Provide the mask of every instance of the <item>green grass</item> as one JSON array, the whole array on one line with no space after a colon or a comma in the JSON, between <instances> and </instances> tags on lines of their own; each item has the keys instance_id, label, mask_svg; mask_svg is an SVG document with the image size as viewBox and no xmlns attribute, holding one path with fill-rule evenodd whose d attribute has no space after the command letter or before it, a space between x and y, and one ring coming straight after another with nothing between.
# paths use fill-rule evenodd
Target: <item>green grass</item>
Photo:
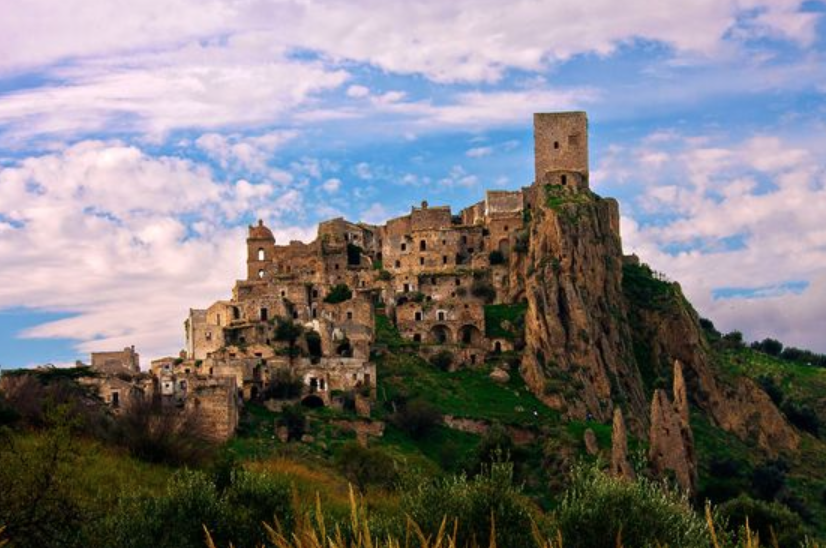
<instances>
[{"instance_id":1,"label":"green grass","mask_svg":"<svg viewBox=\"0 0 826 548\"><path fill-rule=\"evenodd\" d=\"M518 372L512 373L508 385L500 385L488 378L488 371L481 369L465 369L454 372L439 371L416 355L400 354L391 354L380 359L378 364L379 394L380 403L401 396L408 398L422 397L434 405L444 414L524 426L540 426L559 422L559 413L541 403L528 389Z\"/></svg>"},{"instance_id":2,"label":"green grass","mask_svg":"<svg viewBox=\"0 0 826 548\"><path fill-rule=\"evenodd\" d=\"M523 330L524 322L524 317L527 310L527 303L512 304L486 305L484 310L485 318L485 326L486 336L490 338L503 338L512 340ZM505 326L510 323L509 327Z\"/></svg>"}]
</instances>

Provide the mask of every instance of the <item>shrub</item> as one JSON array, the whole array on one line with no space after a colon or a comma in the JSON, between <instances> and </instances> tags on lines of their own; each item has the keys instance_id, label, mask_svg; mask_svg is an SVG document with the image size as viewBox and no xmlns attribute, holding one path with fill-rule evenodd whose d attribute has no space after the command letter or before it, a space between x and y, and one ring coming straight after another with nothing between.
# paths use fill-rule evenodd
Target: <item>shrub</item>
<instances>
[{"instance_id":1,"label":"shrub","mask_svg":"<svg viewBox=\"0 0 826 548\"><path fill-rule=\"evenodd\" d=\"M505 258L502 252L498 250L494 250L489 253L489 261L491 265L499 265L505 263Z\"/></svg>"},{"instance_id":2,"label":"shrub","mask_svg":"<svg viewBox=\"0 0 826 548\"><path fill-rule=\"evenodd\" d=\"M352 299L352 292L346 284L338 284L333 287L325 298L324 301L331 304L337 304Z\"/></svg>"},{"instance_id":3,"label":"shrub","mask_svg":"<svg viewBox=\"0 0 826 548\"><path fill-rule=\"evenodd\" d=\"M290 371L285 369L281 369L276 371L274 376L267 387L264 392L264 399L294 399L301 395L303 388L303 384L302 380Z\"/></svg>"},{"instance_id":4,"label":"shrub","mask_svg":"<svg viewBox=\"0 0 826 548\"><path fill-rule=\"evenodd\" d=\"M417 399L407 402L403 405L390 417L390 421L397 427L402 430L415 439L419 439L424 437L443 420L441 414L432 404L424 400Z\"/></svg>"},{"instance_id":5,"label":"shrub","mask_svg":"<svg viewBox=\"0 0 826 548\"><path fill-rule=\"evenodd\" d=\"M387 281L391 280L392 276L390 272L382 269L379 273L378 278L381 281Z\"/></svg>"},{"instance_id":6,"label":"shrub","mask_svg":"<svg viewBox=\"0 0 826 548\"><path fill-rule=\"evenodd\" d=\"M728 520L729 529L734 533L739 533L743 542L743 528L747 519L751 531L759 533L761 544L771 545L773 534L777 537L778 545L783 547L801 546L805 538L802 520L795 514L780 504L754 500L744 495L720 505L718 512Z\"/></svg>"},{"instance_id":7,"label":"shrub","mask_svg":"<svg viewBox=\"0 0 826 548\"><path fill-rule=\"evenodd\" d=\"M761 387L777 406L781 404L784 398L782 390L776 383L772 377L767 375L762 375L756 380Z\"/></svg>"},{"instance_id":8,"label":"shrub","mask_svg":"<svg viewBox=\"0 0 826 548\"><path fill-rule=\"evenodd\" d=\"M636 547L670 546L685 548L707 548L712 543L706 522L693 511L686 496L644 477L632 482L609 476L594 466L579 465L574 467L571 476L571 483L555 513L555 524L566 548L613 548L620 545L619 536L623 546Z\"/></svg>"},{"instance_id":9,"label":"shrub","mask_svg":"<svg viewBox=\"0 0 826 548\"><path fill-rule=\"evenodd\" d=\"M782 406L782 410L791 423L797 427L810 433L815 436L819 435L820 420L814 409L806 405L795 403L787 400Z\"/></svg>"},{"instance_id":10,"label":"shrub","mask_svg":"<svg viewBox=\"0 0 826 548\"><path fill-rule=\"evenodd\" d=\"M117 430L116 437L120 444L128 449L134 456L143 460L174 465L196 465L204 462L212 455L214 447L209 438L206 425L201 416L194 412L165 405L158 399L147 399L133 401L117 419Z\"/></svg>"},{"instance_id":11,"label":"shrub","mask_svg":"<svg viewBox=\"0 0 826 548\"><path fill-rule=\"evenodd\" d=\"M374 485L389 488L393 487L398 477L394 460L383 449L371 447L362 447L358 442L349 442L343 445L336 456L336 463L346 478L361 492L365 492L368 485Z\"/></svg>"},{"instance_id":12,"label":"shrub","mask_svg":"<svg viewBox=\"0 0 826 548\"><path fill-rule=\"evenodd\" d=\"M456 531L456 546L493 546L491 539L491 519L495 523L496 545L500 548L521 548L535 545L532 533L532 505L513 483L513 470L510 463L496 463L472 479L462 475L432 481L422 485L410 486L402 495L402 508L422 529L425 535L435 536L445 518L448 531Z\"/></svg>"},{"instance_id":13,"label":"shrub","mask_svg":"<svg viewBox=\"0 0 826 548\"><path fill-rule=\"evenodd\" d=\"M166 492L159 496L138 498L124 501L108 520L101 534L104 538L101 544L126 548L198 548L204 547L204 528L208 529L216 545L228 547L230 540L238 546L262 546L266 539L262 522L272 523L276 519L284 528L291 529L294 521L291 503L291 488L285 483L265 475L240 471L233 474L230 485L221 492L209 477L202 472L186 471L177 472L170 481Z\"/></svg>"},{"instance_id":14,"label":"shrub","mask_svg":"<svg viewBox=\"0 0 826 548\"><path fill-rule=\"evenodd\" d=\"M493 302L496 296L495 288L487 281L480 279L475 279L471 287L471 294L476 297L482 299L488 303Z\"/></svg>"},{"instance_id":15,"label":"shrub","mask_svg":"<svg viewBox=\"0 0 826 548\"><path fill-rule=\"evenodd\" d=\"M443 350L430 357L429 362L435 367L443 371L448 371L453 363L454 357L450 351L446 350Z\"/></svg>"},{"instance_id":16,"label":"shrub","mask_svg":"<svg viewBox=\"0 0 826 548\"><path fill-rule=\"evenodd\" d=\"M291 405L283 408L279 424L287 428L289 440L299 440L304 435L306 428L306 420L303 408L299 405Z\"/></svg>"},{"instance_id":17,"label":"shrub","mask_svg":"<svg viewBox=\"0 0 826 548\"><path fill-rule=\"evenodd\" d=\"M772 356L780 356L784 345L779 341L771 338L767 338L759 342L752 343L751 348Z\"/></svg>"},{"instance_id":18,"label":"shrub","mask_svg":"<svg viewBox=\"0 0 826 548\"><path fill-rule=\"evenodd\" d=\"M780 459L769 461L758 467L753 471L752 478L752 490L756 497L763 500L770 501L774 500L778 493L785 487L786 481L786 474L789 468L785 461Z\"/></svg>"}]
</instances>

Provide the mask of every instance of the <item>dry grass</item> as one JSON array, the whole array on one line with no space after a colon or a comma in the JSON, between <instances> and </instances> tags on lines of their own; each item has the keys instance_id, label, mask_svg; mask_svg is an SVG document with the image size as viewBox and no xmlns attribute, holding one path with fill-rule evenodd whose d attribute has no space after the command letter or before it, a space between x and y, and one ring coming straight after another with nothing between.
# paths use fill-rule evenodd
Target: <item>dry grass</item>
<instances>
[{"instance_id":1,"label":"dry grass","mask_svg":"<svg viewBox=\"0 0 826 548\"><path fill-rule=\"evenodd\" d=\"M276 548L412 548L482 548L477 546L459 547L456 542L458 522L448 523L447 519L443 520L436 535L428 535L412 520L408 518L405 539L390 538L380 539L372 535L363 502L350 486L349 494L351 535L348 539L337 526L332 530L325 521L320 495L316 495L314 518L307 512L302 513L292 534L286 534L277 522L273 526L262 524L266 531L269 543ZM743 533L744 537L737 545L721 544L713 520L710 505L706 509L706 518L712 538L712 548L781 548L773 534L769 545L761 544L759 536L751 531L747 521ZM533 532L536 548L565 548L561 534L557 531L556 538L545 538L534 523ZM204 527L206 536L206 544L208 548L217 548L208 530ZM491 543L487 548L497 548L494 522L492 520ZM616 540L616 548L623 548L621 533ZM820 548L818 544L806 544L806 548ZM657 545L661 548L669 547Z\"/></svg>"}]
</instances>

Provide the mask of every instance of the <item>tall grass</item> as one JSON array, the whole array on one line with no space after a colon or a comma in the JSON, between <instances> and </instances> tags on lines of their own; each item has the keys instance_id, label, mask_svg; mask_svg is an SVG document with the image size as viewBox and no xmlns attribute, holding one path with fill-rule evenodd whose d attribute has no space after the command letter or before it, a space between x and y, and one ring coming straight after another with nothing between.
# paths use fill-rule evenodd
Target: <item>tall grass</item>
<instances>
[{"instance_id":1,"label":"tall grass","mask_svg":"<svg viewBox=\"0 0 826 548\"><path fill-rule=\"evenodd\" d=\"M444 517L436 534L426 534L418 524L408 517L404 538L385 537L381 538L371 532L370 522L362 501L351 487L349 492L350 508L350 531L346 534L339 526L329 527L325 519L320 497L316 497L315 512L305 512L296 523L293 533L285 533L277 521L274 525L262 524L266 531L268 545L277 548L484 548L474 542L462 546L457 542L458 520L450 521ZM762 544L758 534L751 531L747 522L742 530L739 541L726 541L727 536L719 534L715 524L711 505L706 505L705 519L709 533L709 548L792 548L780 546L774 534L767 544ZM564 548L571 544L566 544L559 528L550 539L543 535L534 522L533 527L534 548ZM497 548L495 522L491 519L490 541L486 548ZM611 542L617 548L641 548L637 546L624 545L621 531ZM207 548L222 548L215 544L208 529L204 526ZM802 548L819 548L818 543L808 542ZM657 548L669 548L667 544L654 543Z\"/></svg>"}]
</instances>

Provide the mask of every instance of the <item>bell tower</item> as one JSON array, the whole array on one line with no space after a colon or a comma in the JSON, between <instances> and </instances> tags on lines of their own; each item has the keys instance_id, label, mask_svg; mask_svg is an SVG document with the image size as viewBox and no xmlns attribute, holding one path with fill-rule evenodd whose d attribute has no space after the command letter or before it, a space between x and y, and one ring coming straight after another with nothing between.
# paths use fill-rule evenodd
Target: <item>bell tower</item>
<instances>
[{"instance_id":1,"label":"bell tower","mask_svg":"<svg viewBox=\"0 0 826 548\"><path fill-rule=\"evenodd\" d=\"M250 281L262 279L266 277L268 271L268 267L274 261L275 239L271 231L264 225L262 220L259 219L257 226L250 226L247 241L247 245L248 255L247 260L248 274L247 279Z\"/></svg>"}]
</instances>

